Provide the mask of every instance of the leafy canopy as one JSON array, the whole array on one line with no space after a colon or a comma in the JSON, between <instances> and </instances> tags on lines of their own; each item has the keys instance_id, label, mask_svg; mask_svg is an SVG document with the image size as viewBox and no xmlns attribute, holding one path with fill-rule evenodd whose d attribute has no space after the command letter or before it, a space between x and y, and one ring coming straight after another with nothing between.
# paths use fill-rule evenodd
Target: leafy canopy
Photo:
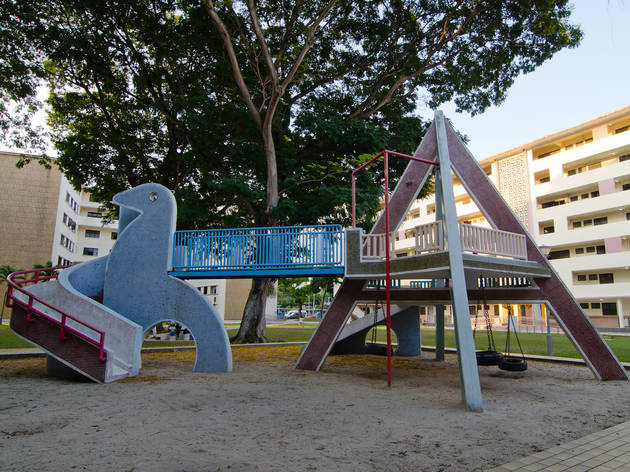
<instances>
[{"instance_id":1,"label":"leafy canopy","mask_svg":"<svg viewBox=\"0 0 630 472\"><path fill-rule=\"evenodd\" d=\"M253 106L262 119L269 115L275 151L279 200L273 216L280 223L307 224L324 218L348 223L349 169L385 147L412 154L426 126L415 110L420 99L435 106L453 99L461 110L477 113L502 100L517 75L529 72L563 48L577 46L582 32L568 22L570 11L567 0L537 0L525 2L445 0L308 0L195 2L187 0L94 0L53 0L43 3L30 0L0 0L0 77L0 126L7 127L7 102L33 106L37 84L44 79L50 87L50 122L61 168L76 186L85 185L99 200L107 202L116 191L148 181L160 182L174 191L180 207L180 227L233 226L265 223L269 162ZM359 189L365 225L377 212L382 174L377 171L360 175ZM208 11L212 6L232 39L233 59ZM234 62L234 58L251 99L249 104L234 78ZM407 162L393 162L394 179Z\"/></svg>"}]
</instances>

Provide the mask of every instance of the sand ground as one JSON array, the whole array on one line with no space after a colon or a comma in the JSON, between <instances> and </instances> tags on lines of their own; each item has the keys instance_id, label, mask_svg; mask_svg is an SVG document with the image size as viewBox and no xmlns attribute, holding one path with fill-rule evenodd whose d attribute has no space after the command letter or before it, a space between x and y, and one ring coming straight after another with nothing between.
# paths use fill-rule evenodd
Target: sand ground
<instances>
[{"instance_id":1,"label":"sand ground","mask_svg":"<svg viewBox=\"0 0 630 472\"><path fill-rule=\"evenodd\" d=\"M140 376L105 385L46 377L44 359L0 360L0 470L5 471L311 471L482 471L630 419L630 382L599 382L587 368L531 362L528 372L514 374L492 367L479 367L485 407L483 414L464 411L455 356L439 363L423 352L423 358L395 359L392 388L386 386L384 358L373 356L330 356L321 372L293 370L300 347L235 349L233 374L191 373L194 353L144 354Z\"/></svg>"}]
</instances>

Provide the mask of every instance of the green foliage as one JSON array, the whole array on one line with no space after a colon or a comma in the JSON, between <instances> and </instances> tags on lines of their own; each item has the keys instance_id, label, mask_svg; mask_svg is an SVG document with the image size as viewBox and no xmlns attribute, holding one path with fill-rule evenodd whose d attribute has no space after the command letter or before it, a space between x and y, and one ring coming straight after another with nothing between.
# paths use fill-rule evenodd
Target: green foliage
<instances>
[{"instance_id":1,"label":"green foliage","mask_svg":"<svg viewBox=\"0 0 630 472\"><path fill-rule=\"evenodd\" d=\"M49 268L53 267L52 262L53 261L48 261L44 264L35 264L32 269L42 269ZM40 272L40 276L45 276L43 277L56 275L58 272L55 270L45 270Z\"/></svg>"},{"instance_id":2,"label":"green foliage","mask_svg":"<svg viewBox=\"0 0 630 472\"><path fill-rule=\"evenodd\" d=\"M7 279L8 276L12 273L20 271L22 269L18 269L9 265L3 265L1 266L0 267L0 284L5 283ZM24 277L17 276L18 279Z\"/></svg>"},{"instance_id":3,"label":"green foliage","mask_svg":"<svg viewBox=\"0 0 630 472\"><path fill-rule=\"evenodd\" d=\"M385 148L412 154L426 126L414 112L419 98L436 106L453 98L461 109L477 113L502 100L517 74L529 72L562 48L576 46L582 32L570 23L568 1L503 2L383 1L336 2L328 12L325 0L308 2L260 1L256 6L260 36L244 1L219 2L214 6L231 39L242 78L259 113L271 115L279 200L272 219L281 224L309 224L324 219L348 224L349 170L361 162L360 155L371 155ZM55 0L43 3L30 0L0 0L3 15L0 24L0 104L11 100L23 107L35 107L35 89L42 78L51 86L49 121L59 155L58 164L75 186L85 185L98 201L109 202L113 193L147 181L160 182L173 190L179 203L179 227L235 226L266 224L268 161L260 127L236 83L228 54L208 13L199 3L186 0L128 1ZM361 221L367 228L377 212L383 173L377 169L359 177L358 187ZM392 186L406 162L392 162ZM311 39L308 31L320 13L322 18ZM8 125L6 106L0 114ZM278 108L269 109L273 97Z\"/></svg>"},{"instance_id":4,"label":"green foliage","mask_svg":"<svg viewBox=\"0 0 630 472\"><path fill-rule=\"evenodd\" d=\"M309 298L315 294L310 278L303 277L301 278L282 278L278 280L278 300L280 304L286 307L298 307L301 314L302 308Z\"/></svg>"}]
</instances>

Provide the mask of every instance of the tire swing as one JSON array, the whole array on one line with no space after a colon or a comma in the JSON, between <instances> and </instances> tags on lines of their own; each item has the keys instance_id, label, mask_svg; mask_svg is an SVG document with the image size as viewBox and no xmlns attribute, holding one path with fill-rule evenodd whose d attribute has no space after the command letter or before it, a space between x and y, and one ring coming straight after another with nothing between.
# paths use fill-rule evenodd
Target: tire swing
<instances>
[{"instance_id":1,"label":"tire swing","mask_svg":"<svg viewBox=\"0 0 630 472\"><path fill-rule=\"evenodd\" d=\"M371 336L371 340L365 343L365 354L367 354L383 356L387 355L387 348L377 343L377 337L378 315L379 308L383 308L379 298L377 298L374 308L374 319Z\"/></svg>"},{"instance_id":2,"label":"tire swing","mask_svg":"<svg viewBox=\"0 0 630 472\"><path fill-rule=\"evenodd\" d=\"M512 372L519 372L527 370L528 367L517 332L515 325L514 328L514 332L519 348L521 355L521 357L510 355L510 324L514 322L513 317L508 315L508 328L507 332L505 354L502 359L498 364L499 369Z\"/></svg>"},{"instance_id":3,"label":"tire swing","mask_svg":"<svg viewBox=\"0 0 630 472\"><path fill-rule=\"evenodd\" d=\"M488 348L485 350L480 350L476 351L476 355L477 365L482 366L491 366L498 365L503 358L503 354L499 353L496 349L492 329L492 327L488 311L488 308L482 276L479 280L482 288L483 298L482 310L484 315L486 326L486 330L488 342ZM475 317L475 323L473 337L475 337L477 326L478 313L476 310Z\"/></svg>"}]
</instances>

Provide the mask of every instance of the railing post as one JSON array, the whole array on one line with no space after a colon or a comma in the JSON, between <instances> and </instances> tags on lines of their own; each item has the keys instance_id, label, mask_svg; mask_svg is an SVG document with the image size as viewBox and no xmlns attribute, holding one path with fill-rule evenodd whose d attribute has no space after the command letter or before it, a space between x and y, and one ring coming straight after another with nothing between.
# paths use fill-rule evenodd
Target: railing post
<instances>
[{"instance_id":1,"label":"railing post","mask_svg":"<svg viewBox=\"0 0 630 472\"><path fill-rule=\"evenodd\" d=\"M29 301L27 309L26 318L27 322L34 322L34 321L31 316L31 312L33 305L33 300L32 296L29 296Z\"/></svg>"},{"instance_id":2,"label":"railing post","mask_svg":"<svg viewBox=\"0 0 630 472\"><path fill-rule=\"evenodd\" d=\"M60 340L66 340L67 338L66 334L65 333L66 318L66 314L62 314L61 319L60 327L60 331L59 336L60 336Z\"/></svg>"}]
</instances>

